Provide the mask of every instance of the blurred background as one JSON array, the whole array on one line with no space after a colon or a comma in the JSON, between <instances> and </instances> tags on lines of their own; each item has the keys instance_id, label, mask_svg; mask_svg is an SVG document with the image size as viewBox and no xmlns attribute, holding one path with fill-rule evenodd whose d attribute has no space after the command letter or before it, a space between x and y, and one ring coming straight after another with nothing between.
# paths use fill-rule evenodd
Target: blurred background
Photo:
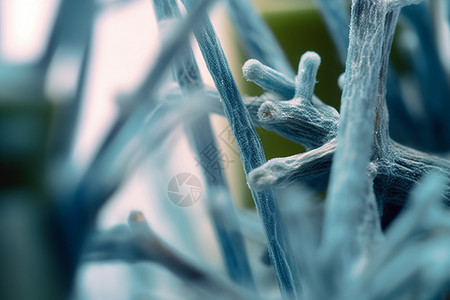
<instances>
[{"instance_id":1,"label":"blurred background","mask_svg":"<svg viewBox=\"0 0 450 300\"><path fill-rule=\"evenodd\" d=\"M72 0L0 0L0 266L0 299L57 299L63 294L58 271L61 267L53 251L51 230L47 220L53 205L55 191L62 191L85 171L106 131L117 116L121 97L133 91L151 65L159 46L159 34L150 0L106 1L80 1L81 5ZM225 272L202 197L196 204L183 208L174 205L167 196L168 183L178 174L189 172L202 180L202 170L180 127L179 134L169 140L161 151L170 153L170 159L161 160L161 154L146 159L102 210L98 220L98 230L105 230L126 222L130 210L142 210L156 233L190 259L218 271ZM343 70L317 10L311 1L290 0L276 1L253 1L272 28L296 71L301 54L311 49L323 57L315 92L325 102L338 108L340 95L337 79ZM77 299L177 299L177 290L184 284L163 268L143 263L130 265L119 262L107 263L85 263L80 267L73 293ZM226 136L228 126L224 117L212 116L220 149L229 159L226 171L236 205L241 209L252 209L252 202L233 139ZM259 95L262 91L243 79L241 68L246 59L233 31L222 2L210 13L243 95ZM302 147L267 131L258 130L268 158L290 155L304 151ZM265 286L269 292L277 294L270 268L258 264L261 254L256 246L249 243L248 247L255 271L262 270L260 282L269 282ZM193 44L205 83L213 85L197 47Z\"/></svg>"}]
</instances>

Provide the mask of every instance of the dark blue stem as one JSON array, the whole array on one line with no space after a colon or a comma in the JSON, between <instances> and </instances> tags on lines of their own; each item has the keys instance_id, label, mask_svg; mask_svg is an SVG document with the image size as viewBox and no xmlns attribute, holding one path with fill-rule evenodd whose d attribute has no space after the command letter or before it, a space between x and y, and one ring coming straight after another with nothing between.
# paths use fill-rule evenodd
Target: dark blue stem
<instances>
[{"instance_id":1,"label":"dark blue stem","mask_svg":"<svg viewBox=\"0 0 450 300\"><path fill-rule=\"evenodd\" d=\"M402 11L402 15L408 19L419 40L412 57L411 62L417 75L424 108L427 115L425 125L428 129L423 131L428 134L424 138L426 142L421 145L424 151L441 152L446 152L450 150L450 123L448 120L448 113L450 110L450 90L447 83L447 79L445 71L439 59L439 55L434 38L434 34L432 26L432 21L429 16L429 10L423 2L422 4L405 7Z\"/></svg>"},{"instance_id":2,"label":"dark blue stem","mask_svg":"<svg viewBox=\"0 0 450 300\"><path fill-rule=\"evenodd\" d=\"M321 12L323 19L332 39L338 52L341 62L345 62L346 58L349 39L348 33L349 31L349 22L350 18L349 14L345 0L316 0Z\"/></svg>"}]
</instances>

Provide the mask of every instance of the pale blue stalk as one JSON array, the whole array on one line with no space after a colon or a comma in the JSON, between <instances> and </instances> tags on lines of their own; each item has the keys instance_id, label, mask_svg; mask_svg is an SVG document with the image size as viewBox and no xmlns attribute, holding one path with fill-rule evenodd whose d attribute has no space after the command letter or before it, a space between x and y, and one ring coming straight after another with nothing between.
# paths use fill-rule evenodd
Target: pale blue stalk
<instances>
[{"instance_id":1,"label":"pale blue stalk","mask_svg":"<svg viewBox=\"0 0 450 300\"><path fill-rule=\"evenodd\" d=\"M386 14L384 33L384 39L381 47L382 51L381 64L379 70L379 75L378 88L376 100L377 100L376 113L376 119L374 123L374 129L375 133L373 145L373 156L372 160L379 160L383 159L385 155L389 154L389 148L391 145L391 141L389 135L389 116L386 103L386 88L388 75L389 61L390 54L398 19L400 13L400 9L396 9Z\"/></svg>"},{"instance_id":2,"label":"pale blue stalk","mask_svg":"<svg viewBox=\"0 0 450 300\"><path fill-rule=\"evenodd\" d=\"M323 248L325 260L334 261L330 276L338 275L333 273L342 268L349 268L357 252L356 246L353 241L359 221L358 215L364 210L364 199L367 191L368 179L368 165L372 152L371 148L374 134L375 113L377 104L378 78L382 61L382 52L377 50L384 42L384 28L386 12L385 0L354 0L352 6L350 38L350 42L346 65L345 82L341 101L340 122L337 137L337 144L330 175L330 181L326 203L326 212L324 224ZM339 288L337 285L331 289Z\"/></svg>"},{"instance_id":3,"label":"pale blue stalk","mask_svg":"<svg viewBox=\"0 0 450 300\"><path fill-rule=\"evenodd\" d=\"M395 70L390 66L388 76L387 102L391 116L390 122L391 133L394 139L408 145L416 145L419 143L417 135L412 133L419 130L413 120L406 107L401 90L399 90L397 76ZM346 0L316 0L326 26L338 52L341 62L345 64L349 39L349 26L350 16L347 10ZM395 1L391 2L388 1L390 6L394 7L399 4Z\"/></svg>"},{"instance_id":4,"label":"pale blue stalk","mask_svg":"<svg viewBox=\"0 0 450 300\"><path fill-rule=\"evenodd\" d=\"M236 140L246 174L266 162L265 155L261 143L247 111L232 75L221 46L209 18L202 18L203 23L202 27L194 31L205 61L221 97L224 107L224 111ZM266 190L259 192L252 191L253 198L265 229L268 241L269 252L281 293L288 298L300 298L300 284L295 264L287 243L285 230L281 221L279 209L271 191ZM186 0L182 2L190 12L196 1Z\"/></svg>"},{"instance_id":5,"label":"pale blue stalk","mask_svg":"<svg viewBox=\"0 0 450 300\"><path fill-rule=\"evenodd\" d=\"M265 22L248 0L227 0L232 22L236 29L247 53L251 58L259 60L264 64L290 77L294 76L293 70L287 58L267 24Z\"/></svg>"},{"instance_id":6,"label":"pale blue stalk","mask_svg":"<svg viewBox=\"0 0 450 300\"><path fill-rule=\"evenodd\" d=\"M236 282L253 289L255 288L254 282L242 236L237 228L233 228L232 224L238 223L227 182L225 177L225 173L220 155L215 155L215 168L209 171L213 174L209 174L203 167L203 172L207 185L207 197L209 206L215 202L216 198L221 197L220 205L215 205L215 208L211 209L211 216L214 227L230 278ZM204 88L200 73L192 50L190 44L185 44L181 54L174 59L173 72L175 78L178 82L182 91L185 95L189 95L193 92ZM212 146L215 150L219 149L211 125L208 114L204 114L187 126L186 129L191 139L191 143L196 154L196 157L201 157L201 152L208 147ZM173 18L179 18L180 14L179 9L175 0L153 0L156 14L159 22Z\"/></svg>"},{"instance_id":7,"label":"pale blue stalk","mask_svg":"<svg viewBox=\"0 0 450 300\"><path fill-rule=\"evenodd\" d=\"M346 265L351 267L353 256L358 254L357 245L351 242L359 221L358 216L363 209L364 197L367 193L368 168L372 153L376 158L381 153L389 155L389 142L387 128L387 113L384 103L384 82L387 74L388 58L398 12L389 12L386 7L390 4L383 1L366 1L354 0L352 8L352 12L350 42L342 101L340 124L337 137L336 151L334 155L326 206L326 213L323 244L324 246L325 260L335 256L336 270ZM405 0L404 5L410 4Z\"/></svg>"}]
</instances>

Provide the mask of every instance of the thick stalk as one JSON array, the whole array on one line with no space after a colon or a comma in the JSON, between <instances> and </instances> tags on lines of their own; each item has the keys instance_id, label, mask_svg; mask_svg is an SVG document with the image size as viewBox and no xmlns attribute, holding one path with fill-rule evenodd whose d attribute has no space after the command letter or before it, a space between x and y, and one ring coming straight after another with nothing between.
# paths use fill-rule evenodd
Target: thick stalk
<instances>
[{"instance_id":1,"label":"thick stalk","mask_svg":"<svg viewBox=\"0 0 450 300\"><path fill-rule=\"evenodd\" d=\"M323 243L324 257L326 261L334 261L331 271L333 276L337 276L342 268L348 268L352 265L357 253L357 245L353 242L359 222L359 215L364 209L364 201L367 191L369 161L372 154L371 148L374 134L373 126L375 121L376 102L379 83L378 78L382 61L382 52L379 46L383 45L386 8L385 1L373 0L354 0L352 6L350 38L350 42L346 66L345 81L341 103L340 126L338 130L336 151L334 155L331 171L328 195L326 200Z\"/></svg>"}]
</instances>

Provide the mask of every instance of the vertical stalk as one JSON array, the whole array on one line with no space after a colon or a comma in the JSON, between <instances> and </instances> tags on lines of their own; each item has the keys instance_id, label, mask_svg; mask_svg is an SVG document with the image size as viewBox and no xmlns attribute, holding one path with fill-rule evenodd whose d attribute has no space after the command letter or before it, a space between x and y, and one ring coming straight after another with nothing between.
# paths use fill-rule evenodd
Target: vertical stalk
<instances>
[{"instance_id":1,"label":"vertical stalk","mask_svg":"<svg viewBox=\"0 0 450 300\"><path fill-rule=\"evenodd\" d=\"M233 230L232 224L237 224L238 222L234 209L230 192L226 180L223 166L208 114L204 114L194 121L189 124L186 129L191 139L191 143L197 155L208 148L213 150L216 155L212 155L217 159L214 169L210 170L211 174L203 169L203 173L207 184L207 199L208 199L214 227L230 278L234 281L249 288L255 289L255 286L242 236L238 230ZM187 43L182 46L181 54L174 58L173 69L173 74L184 94L188 95L200 89L204 88L200 73L192 50L190 45ZM156 14L159 22L167 19L180 17L179 9L175 0L153 0ZM229 224L223 223L224 219L224 215ZM215 205L215 202L220 202L220 206Z\"/></svg>"},{"instance_id":2,"label":"vertical stalk","mask_svg":"<svg viewBox=\"0 0 450 300\"><path fill-rule=\"evenodd\" d=\"M326 199L323 244L325 259L335 260L333 272L347 266L351 266L357 252L353 237L355 236L359 221L359 215L364 209L364 201L367 190L369 160L372 154L372 146L374 134L373 126L375 121L380 70L382 61L382 51L380 47L384 41L384 32L386 9L385 0L354 0L352 5L350 39L349 50L347 56L345 79L341 105L340 125L338 130L336 151L334 155L331 171L328 195Z\"/></svg>"},{"instance_id":3,"label":"vertical stalk","mask_svg":"<svg viewBox=\"0 0 450 300\"><path fill-rule=\"evenodd\" d=\"M206 63L221 97L226 116L236 140L245 172L247 176L250 171L264 164L266 160L262 145L234 80L217 36L209 18L203 17L203 26L194 31L197 40ZM281 220L280 212L271 190L257 192L252 190L252 195L263 224L268 242L269 254L274 267L275 273L282 295L288 298L299 298L301 294L301 288L297 269L291 252L288 248L287 236L285 228ZM188 12L193 8L195 1L191 0L182 0Z\"/></svg>"},{"instance_id":4,"label":"vertical stalk","mask_svg":"<svg viewBox=\"0 0 450 300\"><path fill-rule=\"evenodd\" d=\"M375 135L373 148L374 152L374 159L381 159L386 154L388 154L388 149L391 143L391 140L389 136L389 116L386 103L386 86L388 75L389 59L393 40L398 19L400 13L400 9L395 9L386 15L384 39L382 47L382 59L379 77L379 81L375 125L374 124Z\"/></svg>"}]
</instances>

